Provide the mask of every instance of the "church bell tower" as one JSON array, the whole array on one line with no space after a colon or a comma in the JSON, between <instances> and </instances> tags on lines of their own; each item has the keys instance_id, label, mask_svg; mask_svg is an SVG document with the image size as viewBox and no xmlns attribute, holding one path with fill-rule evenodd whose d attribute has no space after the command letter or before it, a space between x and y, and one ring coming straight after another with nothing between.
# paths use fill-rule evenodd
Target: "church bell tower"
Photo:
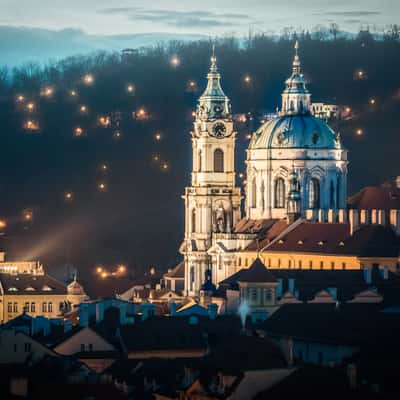
<instances>
[{"instance_id":1,"label":"church bell tower","mask_svg":"<svg viewBox=\"0 0 400 400\"><path fill-rule=\"evenodd\" d=\"M234 154L236 135L233 124L230 101L221 88L220 81L221 77L218 71L215 55L213 51L210 68L207 78L207 87L199 99L196 112L196 116L191 134L192 140L192 156L193 160L191 186L186 188L183 198L185 202L185 238L181 248L185 261L185 295L197 298L207 272L212 268L211 261L207 251L211 245L213 235L230 233L236 223L240 218L240 205L241 199L240 188L235 186Z\"/></svg>"}]
</instances>

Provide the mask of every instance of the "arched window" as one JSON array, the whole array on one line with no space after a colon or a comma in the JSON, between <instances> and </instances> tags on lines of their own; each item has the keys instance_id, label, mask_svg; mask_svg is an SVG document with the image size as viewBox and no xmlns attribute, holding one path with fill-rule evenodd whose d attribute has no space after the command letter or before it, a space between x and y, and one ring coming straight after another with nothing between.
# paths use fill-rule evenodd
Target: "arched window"
<instances>
[{"instance_id":1,"label":"arched window","mask_svg":"<svg viewBox=\"0 0 400 400\"><path fill-rule=\"evenodd\" d=\"M251 186L251 207L254 208L256 207L257 203L257 193L256 180L255 177L252 181Z\"/></svg>"},{"instance_id":2,"label":"arched window","mask_svg":"<svg viewBox=\"0 0 400 400\"><path fill-rule=\"evenodd\" d=\"M275 202L275 208L284 208L285 206L285 192L286 194L285 186L285 182L283 178L277 178L275 182L274 198Z\"/></svg>"},{"instance_id":3,"label":"arched window","mask_svg":"<svg viewBox=\"0 0 400 400\"><path fill-rule=\"evenodd\" d=\"M331 209L335 209L336 208L335 203L335 192L334 183L332 180L330 183L330 207Z\"/></svg>"},{"instance_id":4,"label":"arched window","mask_svg":"<svg viewBox=\"0 0 400 400\"><path fill-rule=\"evenodd\" d=\"M191 216L191 231L192 233L196 232L196 209L192 209Z\"/></svg>"},{"instance_id":5,"label":"arched window","mask_svg":"<svg viewBox=\"0 0 400 400\"><path fill-rule=\"evenodd\" d=\"M194 267L195 266L191 266L190 269L190 285L192 291L194 287L195 274Z\"/></svg>"},{"instance_id":6,"label":"arched window","mask_svg":"<svg viewBox=\"0 0 400 400\"><path fill-rule=\"evenodd\" d=\"M224 172L224 154L222 150L220 149L216 149L214 152L214 172Z\"/></svg>"},{"instance_id":7,"label":"arched window","mask_svg":"<svg viewBox=\"0 0 400 400\"><path fill-rule=\"evenodd\" d=\"M313 177L310 181L309 194L309 208L314 209L319 209L320 207L320 184L318 179Z\"/></svg>"},{"instance_id":8,"label":"arched window","mask_svg":"<svg viewBox=\"0 0 400 400\"><path fill-rule=\"evenodd\" d=\"M201 172L202 170L202 153L201 149L198 153L198 172Z\"/></svg>"},{"instance_id":9,"label":"arched window","mask_svg":"<svg viewBox=\"0 0 400 400\"><path fill-rule=\"evenodd\" d=\"M290 102L290 111L294 111L294 102L292 99Z\"/></svg>"}]
</instances>

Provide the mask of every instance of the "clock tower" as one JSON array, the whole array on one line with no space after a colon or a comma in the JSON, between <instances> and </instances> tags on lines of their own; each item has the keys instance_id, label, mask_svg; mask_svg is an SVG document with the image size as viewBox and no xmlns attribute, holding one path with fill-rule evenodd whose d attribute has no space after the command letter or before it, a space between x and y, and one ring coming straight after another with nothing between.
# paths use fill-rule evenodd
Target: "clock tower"
<instances>
[{"instance_id":1,"label":"clock tower","mask_svg":"<svg viewBox=\"0 0 400 400\"><path fill-rule=\"evenodd\" d=\"M235 186L234 153L236 135L233 124L230 101L221 88L220 81L221 77L217 69L216 58L213 53L211 60L211 65L207 78L207 87L198 102L192 134L192 155L193 159L192 170L191 187L186 187L184 197L185 203L185 238L181 248L185 263L185 295L197 298L207 275L210 276L212 268L211 259L207 252L215 235L231 233L234 226L241 216L240 206L241 200L240 188Z\"/></svg>"}]
</instances>

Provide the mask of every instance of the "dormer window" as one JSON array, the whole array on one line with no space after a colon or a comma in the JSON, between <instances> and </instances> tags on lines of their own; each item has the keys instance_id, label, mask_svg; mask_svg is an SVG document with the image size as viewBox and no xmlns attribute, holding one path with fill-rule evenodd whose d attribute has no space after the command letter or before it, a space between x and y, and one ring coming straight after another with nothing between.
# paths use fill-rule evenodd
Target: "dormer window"
<instances>
[{"instance_id":1,"label":"dormer window","mask_svg":"<svg viewBox=\"0 0 400 400\"><path fill-rule=\"evenodd\" d=\"M35 291L35 288L31 287L33 286L29 286L25 288L25 291Z\"/></svg>"},{"instance_id":2,"label":"dormer window","mask_svg":"<svg viewBox=\"0 0 400 400\"><path fill-rule=\"evenodd\" d=\"M281 239L277 242L280 244L283 244L284 242L285 241Z\"/></svg>"},{"instance_id":3,"label":"dormer window","mask_svg":"<svg viewBox=\"0 0 400 400\"><path fill-rule=\"evenodd\" d=\"M303 240L299 240L297 243L297 244L302 245L304 244Z\"/></svg>"},{"instance_id":4,"label":"dormer window","mask_svg":"<svg viewBox=\"0 0 400 400\"><path fill-rule=\"evenodd\" d=\"M45 285L42 287L42 291L52 291L53 289L47 285Z\"/></svg>"},{"instance_id":5,"label":"dormer window","mask_svg":"<svg viewBox=\"0 0 400 400\"><path fill-rule=\"evenodd\" d=\"M19 290L15 287L11 287L7 290L9 291L12 292L16 292Z\"/></svg>"}]
</instances>

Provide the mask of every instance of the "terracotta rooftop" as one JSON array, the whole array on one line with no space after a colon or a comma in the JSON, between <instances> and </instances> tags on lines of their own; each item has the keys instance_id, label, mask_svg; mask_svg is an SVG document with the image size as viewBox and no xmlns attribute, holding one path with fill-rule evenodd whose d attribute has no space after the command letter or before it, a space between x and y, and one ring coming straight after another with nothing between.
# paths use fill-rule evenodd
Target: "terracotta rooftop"
<instances>
[{"instance_id":1,"label":"terracotta rooftop","mask_svg":"<svg viewBox=\"0 0 400 400\"><path fill-rule=\"evenodd\" d=\"M391 228L379 225L371 225L361 226L352 236L350 233L350 228L348 224L336 223L324 223L304 221L293 229L265 248L264 254L267 255L268 251L287 252L312 253L337 254L346 254L367 257L397 257L400 249L400 242Z\"/></svg>"},{"instance_id":2,"label":"terracotta rooftop","mask_svg":"<svg viewBox=\"0 0 400 400\"><path fill-rule=\"evenodd\" d=\"M350 208L357 209L364 209L368 210L377 209L383 209L387 210L394 209L400 210L400 188L390 184L385 184L381 186L369 186L364 188L360 191L352 196L348 200L348 204Z\"/></svg>"}]
</instances>

